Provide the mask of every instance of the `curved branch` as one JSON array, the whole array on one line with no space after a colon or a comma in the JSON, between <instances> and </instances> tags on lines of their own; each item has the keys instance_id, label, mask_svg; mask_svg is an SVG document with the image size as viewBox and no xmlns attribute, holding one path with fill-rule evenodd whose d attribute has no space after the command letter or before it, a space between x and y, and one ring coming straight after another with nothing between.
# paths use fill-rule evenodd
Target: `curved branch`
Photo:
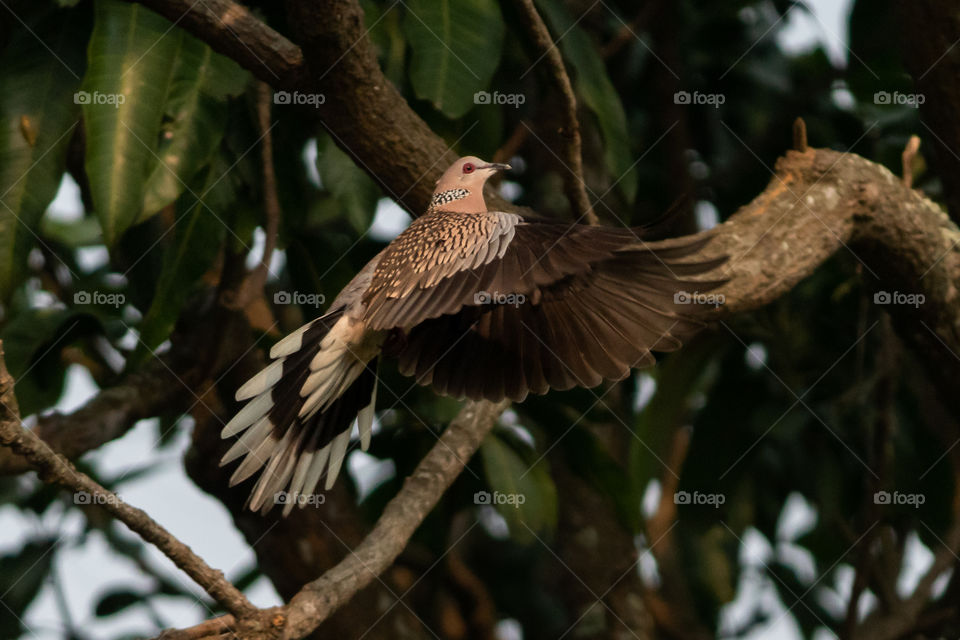
<instances>
[{"instance_id":1,"label":"curved branch","mask_svg":"<svg viewBox=\"0 0 960 640\"><path fill-rule=\"evenodd\" d=\"M533 0L520 0L519 4L520 12L531 38L543 57L550 63L552 80L563 97L565 107L562 111L563 125L560 133L568 141L565 153L567 168L563 173L566 193L577 214L577 218L585 217L589 224L597 224L598 220L589 200L583 175L582 152L582 145L578 119L576 98L559 49L552 40L546 26L534 5Z\"/></svg>"},{"instance_id":2,"label":"curved branch","mask_svg":"<svg viewBox=\"0 0 960 640\"><path fill-rule=\"evenodd\" d=\"M92 502L99 505L146 541L153 544L227 610L239 618L255 615L259 612L235 586L224 577L223 573L210 567L186 545L149 517L145 512L122 501L118 496L76 469L61 456L57 454L34 433L22 426L13 390L15 383L5 367L2 342L0 342L0 442L22 456L37 470L44 482L57 484L75 491L88 493Z\"/></svg>"},{"instance_id":3,"label":"curved branch","mask_svg":"<svg viewBox=\"0 0 960 640\"><path fill-rule=\"evenodd\" d=\"M952 382L960 378L960 233L944 211L920 193L909 188L886 168L853 154L811 148L804 152L790 151L776 163L776 172L764 192L720 226L705 253L730 256L725 275L731 280L721 290L727 301L717 312L720 318L763 306L789 291L837 251L852 257L862 265L868 286L879 293L923 295L919 304L885 304L901 337L921 356L945 404L960 414L960 400Z\"/></svg>"}]
</instances>

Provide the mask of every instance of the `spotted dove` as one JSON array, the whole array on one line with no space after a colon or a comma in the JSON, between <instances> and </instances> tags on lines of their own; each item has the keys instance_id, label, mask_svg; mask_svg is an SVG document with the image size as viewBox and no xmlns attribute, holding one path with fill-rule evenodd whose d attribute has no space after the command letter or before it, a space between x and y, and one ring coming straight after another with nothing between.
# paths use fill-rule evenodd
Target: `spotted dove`
<instances>
[{"instance_id":1,"label":"spotted dove","mask_svg":"<svg viewBox=\"0 0 960 640\"><path fill-rule=\"evenodd\" d=\"M646 243L639 239L642 230L528 220L518 214L487 210L482 191L489 176L511 167L465 156L452 165L439 180L428 209L359 272L333 302L327 312L276 343L270 351L272 362L237 391L236 399L247 403L223 429L223 438L243 434L222 458L221 465L245 457L230 479L232 486L249 478L266 465L247 503L252 510L268 511L285 488L284 514L311 497L325 472L325 489L332 487L348 450L354 418L358 421L361 448L370 444L377 386L376 365L389 336L402 373L455 398L522 401L527 395L626 378L631 368L653 365L651 350L671 351L703 324L677 294L684 290L706 290L720 283L688 280L718 266L724 259L685 261L707 242L703 237Z\"/></svg>"}]
</instances>

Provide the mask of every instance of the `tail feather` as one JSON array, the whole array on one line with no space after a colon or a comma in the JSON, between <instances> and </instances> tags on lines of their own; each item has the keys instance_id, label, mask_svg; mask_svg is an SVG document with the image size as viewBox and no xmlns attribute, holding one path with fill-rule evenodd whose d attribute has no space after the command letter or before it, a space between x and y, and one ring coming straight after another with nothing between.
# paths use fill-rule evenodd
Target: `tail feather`
<instances>
[{"instance_id":1,"label":"tail feather","mask_svg":"<svg viewBox=\"0 0 960 640\"><path fill-rule=\"evenodd\" d=\"M378 344L354 343L358 336L363 339L341 309L310 322L277 343L270 352L274 361L254 376L237 391L236 398L248 402L222 430L223 438L241 435L221 459L221 466L243 457L230 479L231 487L261 472L247 502L248 508L266 513L274 504L277 493L288 487L283 513L289 515L293 506L306 504L304 497L312 494L326 471L326 489L331 489L347 455L353 420L358 419L362 448L368 448L374 413L376 376L368 361L376 356Z\"/></svg>"}]
</instances>

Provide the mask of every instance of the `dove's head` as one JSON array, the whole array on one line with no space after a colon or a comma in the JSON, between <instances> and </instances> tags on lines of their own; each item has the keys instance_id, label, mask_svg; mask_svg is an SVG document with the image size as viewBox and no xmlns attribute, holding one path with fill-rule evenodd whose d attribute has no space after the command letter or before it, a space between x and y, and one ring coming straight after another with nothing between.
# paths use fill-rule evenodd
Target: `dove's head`
<instances>
[{"instance_id":1,"label":"dove's head","mask_svg":"<svg viewBox=\"0 0 960 640\"><path fill-rule=\"evenodd\" d=\"M486 181L496 172L511 169L508 164L486 162L474 156L467 156L459 159L450 166L439 179L430 204L430 210L444 210L471 213L481 213L487 211L483 196L483 188Z\"/></svg>"}]
</instances>

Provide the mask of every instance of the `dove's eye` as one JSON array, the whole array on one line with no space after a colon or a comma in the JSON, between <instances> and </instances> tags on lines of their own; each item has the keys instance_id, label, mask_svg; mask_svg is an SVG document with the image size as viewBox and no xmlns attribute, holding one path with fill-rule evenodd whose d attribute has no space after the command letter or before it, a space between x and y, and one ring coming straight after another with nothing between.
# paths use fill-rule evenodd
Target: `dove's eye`
<instances>
[{"instance_id":1,"label":"dove's eye","mask_svg":"<svg viewBox=\"0 0 960 640\"><path fill-rule=\"evenodd\" d=\"M462 170L464 174L468 174L473 172L476 168L474 164L468 162L463 165Z\"/></svg>"}]
</instances>

